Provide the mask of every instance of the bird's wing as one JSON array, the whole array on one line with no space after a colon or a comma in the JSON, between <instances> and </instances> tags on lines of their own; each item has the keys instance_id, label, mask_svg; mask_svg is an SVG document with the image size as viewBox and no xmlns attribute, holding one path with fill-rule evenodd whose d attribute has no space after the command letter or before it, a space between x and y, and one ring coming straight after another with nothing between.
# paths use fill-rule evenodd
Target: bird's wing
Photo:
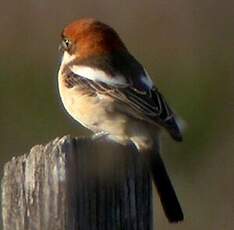
<instances>
[{"instance_id":1,"label":"bird's wing","mask_svg":"<svg viewBox=\"0 0 234 230\"><path fill-rule=\"evenodd\" d=\"M153 85L151 81L148 76L142 76L146 78L140 81L146 86L140 88L136 88L133 84L127 83L124 78L119 77L119 79L108 80L106 76L102 74L102 78L98 78L91 74L90 75L82 76L78 74L71 71L69 75L69 80L71 85L75 85L78 84L89 88L91 92L95 93L98 95L107 95L113 98L117 101L130 107L134 111L136 112L136 117L145 120L154 124L162 126L167 129L173 138L178 141L182 141L182 136L178 127L174 114L168 105L166 101L162 95ZM98 73L101 74L101 72Z\"/></svg>"}]
</instances>

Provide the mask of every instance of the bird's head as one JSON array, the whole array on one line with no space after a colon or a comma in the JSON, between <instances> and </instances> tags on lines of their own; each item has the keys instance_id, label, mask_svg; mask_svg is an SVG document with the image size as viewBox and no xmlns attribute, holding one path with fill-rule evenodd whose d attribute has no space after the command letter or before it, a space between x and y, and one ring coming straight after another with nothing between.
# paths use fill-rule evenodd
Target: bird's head
<instances>
[{"instance_id":1,"label":"bird's head","mask_svg":"<svg viewBox=\"0 0 234 230\"><path fill-rule=\"evenodd\" d=\"M125 46L116 32L109 26L101 22L91 18L88 19L81 19L73 22L65 27L61 35L62 41L60 47L64 52L64 56L65 54L68 59L78 59L80 60L94 56L116 52L119 52L127 50Z\"/></svg>"}]
</instances>

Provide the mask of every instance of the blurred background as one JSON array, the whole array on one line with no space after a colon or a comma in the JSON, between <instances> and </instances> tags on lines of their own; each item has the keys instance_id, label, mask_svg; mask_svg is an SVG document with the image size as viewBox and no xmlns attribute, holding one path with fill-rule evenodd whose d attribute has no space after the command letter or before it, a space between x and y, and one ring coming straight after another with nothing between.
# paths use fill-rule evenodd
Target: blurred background
<instances>
[{"instance_id":1,"label":"blurred background","mask_svg":"<svg viewBox=\"0 0 234 230\"><path fill-rule=\"evenodd\" d=\"M65 114L58 97L56 77L60 61L58 50L62 28L72 20L83 17L94 17L114 27L119 33L131 52L146 68L168 101L186 122L187 126L183 143L175 143L164 133L163 138L163 156L183 207L185 215L185 222L177 225L169 225L157 200L156 219L157 229L190 230L200 229L225 230L233 229L234 221L234 105L233 89L234 85L233 71L234 53L234 1L198 0L177 0L173 1L163 0L137 0L115 1L102 0L98 1L82 0L52 1L40 0L21 0L20 3L15 1L1 1L0 28L1 41L0 46L0 160L1 176L4 164L14 156L28 152L33 145L46 143L58 136L69 134L74 136L85 135L91 135L88 131L72 120Z\"/></svg>"}]
</instances>

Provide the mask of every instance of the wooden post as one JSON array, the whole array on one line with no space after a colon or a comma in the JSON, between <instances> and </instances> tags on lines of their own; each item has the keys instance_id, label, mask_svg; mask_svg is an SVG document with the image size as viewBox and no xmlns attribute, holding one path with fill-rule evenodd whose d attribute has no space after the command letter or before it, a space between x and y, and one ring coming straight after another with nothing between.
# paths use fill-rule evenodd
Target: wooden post
<instances>
[{"instance_id":1,"label":"wooden post","mask_svg":"<svg viewBox=\"0 0 234 230\"><path fill-rule=\"evenodd\" d=\"M29 154L14 158L4 166L4 175L2 181L2 208L3 230L10 230L111 230L152 230L152 195L151 180L148 173L142 163L141 157L132 145L124 147L117 144L108 142L105 140L94 141L87 138L81 138L77 139L67 136L60 139L58 138L44 146L40 145L33 147Z\"/></svg>"}]
</instances>

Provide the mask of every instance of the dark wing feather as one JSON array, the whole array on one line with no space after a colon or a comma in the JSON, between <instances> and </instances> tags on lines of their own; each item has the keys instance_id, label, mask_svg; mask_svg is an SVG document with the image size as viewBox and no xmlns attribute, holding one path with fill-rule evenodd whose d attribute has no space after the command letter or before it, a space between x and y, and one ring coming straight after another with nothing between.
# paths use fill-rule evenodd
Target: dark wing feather
<instances>
[{"instance_id":1,"label":"dark wing feather","mask_svg":"<svg viewBox=\"0 0 234 230\"><path fill-rule=\"evenodd\" d=\"M103 82L90 80L86 78L77 75L71 72L69 76L70 81L74 86L78 84L84 87L88 87L91 92L92 93L108 95L116 99L116 100L129 106L142 118L154 124L162 126L167 129L173 138L178 141L182 141L182 136L177 124L174 114L168 105L164 98L156 88L146 91L141 91L135 88L130 86L116 85L110 85Z\"/></svg>"},{"instance_id":2,"label":"dark wing feather","mask_svg":"<svg viewBox=\"0 0 234 230\"><path fill-rule=\"evenodd\" d=\"M138 108L138 113L139 111L143 113L146 118L149 119L155 123L159 124L167 129L173 138L178 141L182 141L182 136L176 121L174 113L172 111L168 105L166 101L159 91L155 88L154 88L148 92L143 93L140 91L134 89L134 88L129 87L121 90L128 99L134 106Z\"/></svg>"}]
</instances>

